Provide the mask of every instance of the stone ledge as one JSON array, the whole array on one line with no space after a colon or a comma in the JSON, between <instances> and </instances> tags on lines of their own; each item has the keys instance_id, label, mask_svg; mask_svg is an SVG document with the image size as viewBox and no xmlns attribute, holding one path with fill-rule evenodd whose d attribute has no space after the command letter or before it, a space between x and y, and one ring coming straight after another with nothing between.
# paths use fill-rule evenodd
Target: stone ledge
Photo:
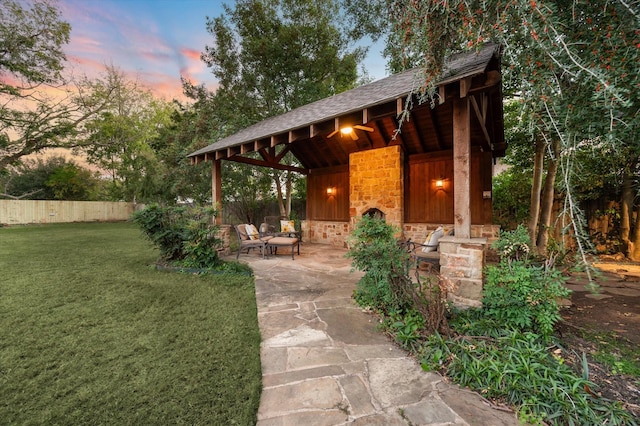
<instances>
[{"instance_id":1,"label":"stone ledge","mask_svg":"<svg viewBox=\"0 0 640 426\"><path fill-rule=\"evenodd\" d=\"M487 238L461 238L453 236L445 236L439 239L440 243L468 244L473 245L487 245Z\"/></svg>"}]
</instances>

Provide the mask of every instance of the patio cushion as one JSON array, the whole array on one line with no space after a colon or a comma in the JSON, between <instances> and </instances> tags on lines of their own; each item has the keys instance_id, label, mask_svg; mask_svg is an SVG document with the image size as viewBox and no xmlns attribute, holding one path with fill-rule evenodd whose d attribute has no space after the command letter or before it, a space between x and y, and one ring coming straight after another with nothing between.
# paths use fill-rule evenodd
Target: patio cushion
<instances>
[{"instance_id":1,"label":"patio cushion","mask_svg":"<svg viewBox=\"0 0 640 426\"><path fill-rule=\"evenodd\" d=\"M438 244L439 240L444 234L444 228L440 225L436 230L432 231L427 237L425 244L428 247L423 247L422 252L429 252L436 251Z\"/></svg>"},{"instance_id":2,"label":"patio cushion","mask_svg":"<svg viewBox=\"0 0 640 426\"><path fill-rule=\"evenodd\" d=\"M275 237L269 240L268 241L269 245L294 245L299 242L297 238L281 237Z\"/></svg>"},{"instance_id":3,"label":"patio cushion","mask_svg":"<svg viewBox=\"0 0 640 426\"><path fill-rule=\"evenodd\" d=\"M281 228L281 232L295 232L295 225L293 220L281 220L280 222Z\"/></svg>"},{"instance_id":4,"label":"patio cushion","mask_svg":"<svg viewBox=\"0 0 640 426\"><path fill-rule=\"evenodd\" d=\"M245 227L246 232L250 239L253 240L259 239L259 233L257 229L254 225L250 224L246 224Z\"/></svg>"}]
</instances>

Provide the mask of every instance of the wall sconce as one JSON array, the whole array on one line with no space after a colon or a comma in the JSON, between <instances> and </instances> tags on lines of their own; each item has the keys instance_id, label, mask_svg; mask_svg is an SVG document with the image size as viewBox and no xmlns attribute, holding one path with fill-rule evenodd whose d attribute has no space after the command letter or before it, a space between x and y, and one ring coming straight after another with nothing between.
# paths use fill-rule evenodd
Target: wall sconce
<instances>
[{"instance_id":1,"label":"wall sconce","mask_svg":"<svg viewBox=\"0 0 640 426\"><path fill-rule=\"evenodd\" d=\"M331 187L327 187L326 192L328 196L335 195L335 188Z\"/></svg>"},{"instance_id":2,"label":"wall sconce","mask_svg":"<svg viewBox=\"0 0 640 426\"><path fill-rule=\"evenodd\" d=\"M444 178L437 178L439 179L435 180L435 185L436 189L444 189Z\"/></svg>"}]
</instances>

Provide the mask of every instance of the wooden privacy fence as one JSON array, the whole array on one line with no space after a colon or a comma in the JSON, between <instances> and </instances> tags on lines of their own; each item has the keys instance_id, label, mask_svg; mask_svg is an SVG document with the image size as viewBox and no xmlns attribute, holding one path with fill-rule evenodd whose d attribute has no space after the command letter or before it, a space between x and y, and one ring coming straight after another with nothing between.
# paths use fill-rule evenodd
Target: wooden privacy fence
<instances>
[{"instance_id":1,"label":"wooden privacy fence","mask_svg":"<svg viewBox=\"0 0 640 426\"><path fill-rule=\"evenodd\" d=\"M67 201L45 200L0 200L0 224L8 225L27 224L50 223L84 222L105 221L127 221L133 212L145 206L141 204L118 202Z\"/></svg>"}]
</instances>

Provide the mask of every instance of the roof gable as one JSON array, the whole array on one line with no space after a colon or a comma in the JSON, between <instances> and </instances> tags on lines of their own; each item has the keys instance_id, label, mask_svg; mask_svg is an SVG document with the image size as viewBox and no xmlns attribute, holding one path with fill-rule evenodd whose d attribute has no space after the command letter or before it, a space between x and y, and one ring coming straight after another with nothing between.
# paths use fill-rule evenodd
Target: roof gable
<instances>
[{"instance_id":1,"label":"roof gable","mask_svg":"<svg viewBox=\"0 0 640 426\"><path fill-rule=\"evenodd\" d=\"M300 107L283 114L266 119L190 154L196 162L200 160L229 158L239 154L257 151L283 143L291 143L297 140L311 140L321 133L326 135L337 129L340 117L356 116L369 117L377 107L383 107L385 116L398 116L399 108L393 106L399 101L403 100L421 86L423 80L420 69L411 69ZM487 44L480 51L460 54L453 56L446 62L442 78L438 81L437 86L441 88L464 79L470 79L486 72L489 65L499 54L499 45ZM315 167L320 163L309 161L304 167ZM370 120L363 118L358 124L365 124ZM292 135L300 129L301 136Z\"/></svg>"}]
</instances>

